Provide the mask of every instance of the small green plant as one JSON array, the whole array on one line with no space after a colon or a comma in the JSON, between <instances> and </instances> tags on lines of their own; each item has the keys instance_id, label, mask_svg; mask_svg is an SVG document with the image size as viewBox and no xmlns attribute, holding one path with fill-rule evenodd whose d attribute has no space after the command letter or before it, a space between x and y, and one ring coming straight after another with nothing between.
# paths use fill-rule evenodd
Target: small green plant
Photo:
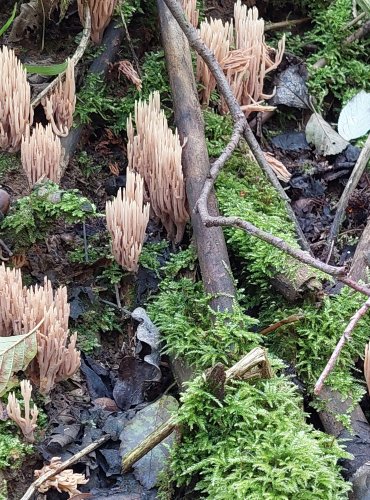
<instances>
[{"instance_id":1,"label":"small green plant","mask_svg":"<svg viewBox=\"0 0 370 500\"><path fill-rule=\"evenodd\" d=\"M92 156L89 156L86 151L82 151L76 156L77 163L80 169L84 176L88 179L98 174L102 169L102 165L96 163Z\"/></svg>"},{"instance_id":2,"label":"small green plant","mask_svg":"<svg viewBox=\"0 0 370 500\"><path fill-rule=\"evenodd\" d=\"M15 469L19 468L26 457L34 452L34 447L31 445L24 442L20 432L15 423L9 419L5 421L0 421L0 470L7 468Z\"/></svg>"},{"instance_id":3,"label":"small green plant","mask_svg":"<svg viewBox=\"0 0 370 500\"><path fill-rule=\"evenodd\" d=\"M30 195L19 199L7 216L2 221L0 227L0 231L4 232L14 239L14 235L16 235L16 245L20 248L27 248L37 241L43 238L50 228L50 224L60 218L65 220L68 223L72 223L82 221L87 217L95 215L96 211L95 206L86 198L80 195L77 190L61 190L58 185L48 181L35 188Z\"/></svg>"},{"instance_id":4,"label":"small green plant","mask_svg":"<svg viewBox=\"0 0 370 500\"><path fill-rule=\"evenodd\" d=\"M321 3L313 2L309 5L313 22L313 29L309 30L302 36L288 37L287 42L287 48L298 55L302 55L302 47L309 45L317 47L315 54L308 57L306 61L309 73L308 87L311 93L316 99L318 108L322 108L326 96L331 93L339 100L342 105L361 89L370 90L370 85L368 77L369 71L369 54L364 43L360 41L355 41L349 44L343 43L355 28L348 28L347 24L352 20L352 0L333 0L324 9ZM319 69L313 65L321 58L325 58L326 64Z\"/></svg>"},{"instance_id":5,"label":"small green plant","mask_svg":"<svg viewBox=\"0 0 370 500\"><path fill-rule=\"evenodd\" d=\"M266 341L272 351L279 354L285 360L293 362L299 375L311 391L326 364L351 317L363 302L363 297L345 286L338 295L331 297L325 297L320 307L306 302L299 308L285 307L270 298L266 300L261 311L260 319L265 324L270 324L292 314L303 314L303 319L294 324L288 325L268 335ZM365 390L352 372L354 365L353 360L363 356L364 347L368 340L368 331L366 323L366 319L362 319L355 328L351 341L346 343L334 369L326 381L329 386L340 393L344 399L351 397L355 404L360 400ZM341 420L348 416L339 416Z\"/></svg>"},{"instance_id":6,"label":"small green plant","mask_svg":"<svg viewBox=\"0 0 370 500\"><path fill-rule=\"evenodd\" d=\"M160 255L168 248L168 243L165 239L164 241L153 243L144 243L141 254L139 260L139 264L144 267L148 269L153 270L159 278L159 272L161 268L161 263L159 259Z\"/></svg>"},{"instance_id":7,"label":"small green plant","mask_svg":"<svg viewBox=\"0 0 370 500\"><path fill-rule=\"evenodd\" d=\"M109 120L110 114L114 109L114 100L107 95L107 87L102 76L90 72L86 77L83 86L77 96L77 100L75 112L75 118L77 122L83 125L91 123L92 117L95 114L99 116L104 120Z\"/></svg>"},{"instance_id":8,"label":"small green plant","mask_svg":"<svg viewBox=\"0 0 370 500\"><path fill-rule=\"evenodd\" d=\"M20 162L18 157L17 157L13 154L2 152L0 154L0 178L6 174L12 172L19 170L21 166Z\"/></svg>"},{"instance_id":9,"label":"small green plant","mask_svg":"<svg viewBox=\"0 0 370 500\"><path fill-rule=\"evenodd\" d=\"M99 305L87 311L83 315L78 321L75 328L78 334L77 339L77 345L82 351L88 354L92 354L101 347L101 335L108 332L111 332L120 328L121 326L116 313L114 309L108 306L103 305Z\"/></svg>"}]
</instances>

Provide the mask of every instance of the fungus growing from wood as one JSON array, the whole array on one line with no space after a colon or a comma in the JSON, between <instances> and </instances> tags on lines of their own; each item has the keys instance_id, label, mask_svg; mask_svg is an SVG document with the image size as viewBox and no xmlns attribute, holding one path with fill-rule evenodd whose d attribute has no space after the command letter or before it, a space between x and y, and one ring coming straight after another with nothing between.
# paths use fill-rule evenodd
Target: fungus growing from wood
<instances>
[{"instance_id":1,"label":"fungus growing from wood","mask_svg":"<svg viewBox=\"0 0 370 500\"><path fill-rule=\"evenodd\" d=\"M61 80L55 89L51 92L52 93L41 100L47 120L51 123L52 129L55 134L62 137L66 137L73 123L73 114L75 110L76 99L75 90L75 80L74 65L73 63L69 58L64 81Z\"/></svg>"},{"instance_id":2,"label":"fungus growing from wood","mask_svg":"<svg viewBox=\"0 0 370 500\"><path fill-rule=\"evenodd\" d=\"M186 199L185 186L181 162L182 150L177 130L173 133L169 126L164 112L160 107L160 99L158 91L149 96L148 102L140 101L135 102L135 118L136 134L135 134L131 116L128 120L127 127L128 140L127 149L129 168L138 171L144 179L149 194L151 206L155 214L161 221L167 232L170 239L180 242L183 236L186 224L189 217L186 207Z\"/></svg>"},{"instance_id":3,"label":"fungus growing from wood","mask_svg":"<svg viewBox=\"0 0 370 500\"><path fill-rule=\"evenodd\" d=\"M121 266L129 271L134 272L138 270L138 262L145 236L145 232L149 219L149 212L150 208L149 204L144 204L144 182L142 176L128 169L127 174L126 188L119 190L117 196L113 200L106 203L106 210L107 226L112 239L112 252L116 260Z\"/></svg>"},{"instance_id":4,"label":"fungus growing from wood","mask_svg":"<svg viewBox=\"0 0 370 500\"><path fill-rule=\"evenodd\" d=\"M31 92L29 83L27 81L26 72L21 63L15 55L14 51L4 46L0 48L0 150L6 150L11 152L15 152L19 150L21 143L22 137L27 127L32 122L33 112L30 104L31 98Z\"/></svg>"},{"instance_id":5,"label":"fungus growing from wood","mask_svg":"<svg viewBox=\"0 0 370 500\"><path fill-rule=\"evenodd\" d=\"M195 28L198 26L199 16L199 12L197 8L197 0L182 0L181 2L186 16L188 20Z\"/></svg>"},{"instance_id":6,"label":"fungus growing from wood","mask_svg":"<svg viewBox=\"0 0 370 500\"><path fill-rule=\"evenodd\" d=\"M21 154L22 165L28 179L31 188L40 178L45 176L52 181L56 183L60 183L61 173L61 168L60 166L62 151L60 139L53 132L50 124L44 127L40 124L36 124L31 136L29 127L27 127L25 134L22 139Z\"/></svg>"}]
</instances>

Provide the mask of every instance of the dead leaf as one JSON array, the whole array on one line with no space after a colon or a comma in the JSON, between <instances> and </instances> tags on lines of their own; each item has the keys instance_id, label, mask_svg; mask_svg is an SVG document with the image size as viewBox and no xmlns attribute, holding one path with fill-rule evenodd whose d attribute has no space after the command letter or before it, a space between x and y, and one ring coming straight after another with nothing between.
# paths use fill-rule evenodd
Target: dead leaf
<instances>
[{"instance_id":1,"label":"dead leaf","mask_svg":"<svg viewBox=\"0 0 370 500\"><path fill-rule=\"evenodd\" d=\"M370 94L362 90L347 103L342 110L339 116L338 123L338 132L344 139L349 140L355 139L364 136L370 129Z\"/></svg>"},{"instance_id":2,"label":"dead leaf","mask_svg":"<svg viewBox=\"0 0 370 500\"><path fill-rule=\"evenodd\" d=\"M314 145L319 154L326 156L332 155L336 155L343 151L350 143L344 139L318 114L314 112L311 116L306 126L306 140Z\"/></svg>"}]
</instances>

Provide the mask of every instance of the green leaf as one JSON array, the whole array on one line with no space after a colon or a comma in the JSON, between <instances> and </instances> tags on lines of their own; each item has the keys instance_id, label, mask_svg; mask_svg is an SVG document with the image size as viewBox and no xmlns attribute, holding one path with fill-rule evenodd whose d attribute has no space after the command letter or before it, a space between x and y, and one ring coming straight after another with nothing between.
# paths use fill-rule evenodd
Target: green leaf
<instances>
[{"instance_id":1,"label":"green leaf","mask_svg":"<svg viewBox=\"0 0 370 500\"><path fill-rule=\"evenodd\" d=\"M7 337L0 337L0 396L4 394L11 383L13 374L19 371L24 370L36 355L37 353L37 348L36 331L40 324L27 334Z\"/></svg>"},{"instance_id":2,"label":"green leaf","mask_svg":"<svg viewBox=\"0 0 370 500\"><path fill-rule=\"evenodd\" d=\"M47 76L53 76L58 75L64 71L66 70L68 63L69 62L65 61L63 63L46 66L42 65L29 65L25 64L24 66L28 73L32 73Z\"/></svg>"},{"instance_id":3,"label":"green leaf","mask_svg":"<svg viewBox=\"0 0 370 500\"><path fill-rule=\"evenodd\" d=\"M11 16L0 30L0 37L5 33L12 23L15 17L17 8L17 3L15 3Z\"/></svg>"}]
</instances>

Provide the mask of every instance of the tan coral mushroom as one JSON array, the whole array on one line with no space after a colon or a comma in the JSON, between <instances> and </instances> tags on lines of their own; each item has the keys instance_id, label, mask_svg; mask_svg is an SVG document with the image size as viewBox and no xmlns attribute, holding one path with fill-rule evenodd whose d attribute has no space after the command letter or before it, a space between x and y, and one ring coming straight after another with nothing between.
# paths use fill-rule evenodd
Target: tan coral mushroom
<instances>
[{"instance_id":1,"label":"tan coral mushroom","mask_svg":"<svg viewBox=\"0 0 370 500\"><path fill-rule=\"evenodd\" d=\"M62 153L61 143L59 138L53 132L50 124L44 128L41 124L37 124L31 135L28 127L22 140L21 153L22 166L26 174L31 188L40 178L45 176L52 181L56 183L60 183L61 173L61 169L60 165Z\"/></svg>"},{"instance_id":2,"label":"tan coral mushroom","mask_svg":"<svg viewBox=\"0 0 370 500\"><path fill-rule=\"evenodd\" d=\"M181 161L182 149L177 131L173 133L169 126L164 112L160 107L160 99L158 91L149 96L149 102L139 101L135 102L135 117L136 135L134 129L131 116L128 121L127 128L128 139L127 152L129 168L136 170L142 175L149 193L151 206L155 214L161 221L167 232L170 239L180 242L183 236L186 224L189 217L186 207L186 193Z\"/></svg>"},{"instance_id":3,"label":"tan coral mushroom","mask_svg":"<svg viewBox=\"0 0 370 500\"><path fill-rule=\"evenodd\" d=\"M195 28L198 26L199 16L199 12L197 9L197 0L181 0L182 6L184 10L186 16L188 20Z\"/></svg>"},{"instance_id":4,"label":"tan coral mushroom","mask_svg":"<svg viewBox=\"0 0 370 500\"><path fill-rule=\"evenodd\" d=\"M31 98L31 93L30 86L27 81L26 72L21 63L17 58L13 50L9 49L5 46L0 47L0 150L6 150L12 152L18 151L20 147L22 138L26 128L32 122L33 112L30 104Z\"/></svg>"},{"instance_id":5,"label":"tan coral mushroom","mask_svg":"<svg viewBox=\"0 0 370 500\"><path fill-rule=\"evenodd\" d=\"M70 307L67 300L67 287L61 287L54 291L50 281L45 277L44 286L23 287L20 270L12 270L0 264L0 336L18 335L32 330L40 321L44 320L36 333L38 353L36 357L28 367L27 372L35 385L39 386L41 393L48 394L58 381L71 377L78 369L80 365L80 354L76 348L76 335L69 336L68 326Z\"/></svg>"},{"instance_id":6,"label":"tan coral mushroom","mask_svg":"<svg viewBox=\"0 0 370 500\"><path fill-rule=\"evenodd\" d=\"M55 89L47 96L41 100L45 113L47 119L51 124L54 133L59 136L63 137L67 136L73 123L73 114L75 110L76 101L75 88L75 83L74 64L69 58L64 81L61 80Z\"/></svg>"},{"instance_id":7,"label":"tan coral mushroom","mask_svg":"<svg viewBox=\"0 0 370 500\"><path fill-rule=\"evenodd\" d=\"M30 407L30 403L32 392L32 388L31 383L27 380L23 380L20 385L22 394L24 401L24 417L21 416L21 410L19 402L16 397L14 392L8 394L8 398L7 411L8 415L20 428L27 442L34 443L34 432L37 427L37 422L38 410L35 404L31 410Z\"/></svg>"},{"instance_id":8,"label":"tan coral mushroom","mask_svg":"<svg viewBox=\"0 0 370 500\"><path fill-rule=\"evenodd\" d=\"M117 262L123 267L129 271L135 272L138 267L138 262L144 240L146 227L149 220L149 204L144 204L144 189L142 176L128 169L127 174L126 188L119 190L115 199L106 203L106 210L107 226L112 239L112 252Z\"/></svg>"},{"instance_id":9,"label":"tan coral mushroom","mask_svg":"<svg viewBox=\"0 0 370 500\"><path fill-rule=\"evenodd\" d=\"M68 493L69 497L70 498L81 493L77 488L78 485L86 484L88 481L83 474L76 473L71 469L64 469L45 481L37 488L40 493L46 493L51 488L56 488L60 492ZM62 463L60 457L53 457L51 460L49 465L46 465L41 469L34 472L35 477L38 478L58 468Z\"/></svg>"},{"instance_id":10,"label":"tan coral mushroom","mask_svg":"<svg viewBox=\"0 0 370 500\"><path fill-rule=\"evenodd\" d=\"M104 32L110 21L113 14L116 3L116 0L87 0L91 15L91 38L94 43L99 44L101 43ZM77 0L79 15L82 24L84 25L84 17L83 13L84 9L83 6L84 0Z\"/></svg>"}]
</instances>

